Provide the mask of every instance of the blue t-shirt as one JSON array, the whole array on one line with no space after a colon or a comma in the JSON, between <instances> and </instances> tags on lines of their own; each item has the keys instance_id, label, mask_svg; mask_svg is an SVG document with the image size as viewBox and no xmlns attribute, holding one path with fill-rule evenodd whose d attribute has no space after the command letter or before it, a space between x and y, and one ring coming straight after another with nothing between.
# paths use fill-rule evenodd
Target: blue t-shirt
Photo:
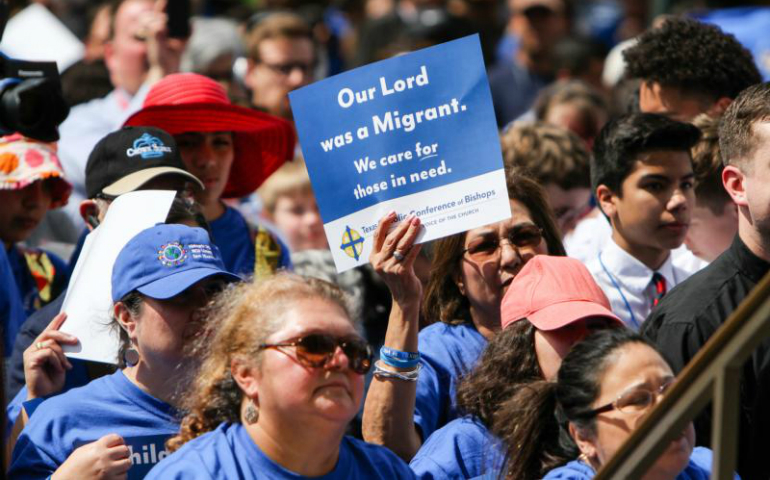
<instances>
[{"instance_id":1,"label":"blue t-shirt","mask_svg":"<svg viewBox=\"0 0 770 480\"><path fill-rule=\"evenodd\" d=\"M288 247L275 235L267 231L264 227L258 226L252 231L243 216L236 209L227 206L224 214L209 223L212 235L212 239L220 250L225 269L245 278L255 273L255 264L265 265L274 271L282 268L291 269L290 254ZM260 259L257 259L257 249L260 254ZM258 244L255 248L255 239Z\"/></svg>"},{"instance_id":2,"label":"blue t-shirt","mask_svg":"<svg viewBox=\"0 0 770 480\"><path fill-rule=\"evenodd\" d=\"M129 478L140 478L154 464L167 455L164 446L165 440L179 429L175 411L170 405L146 393L133 384L121 371L99 378L84 386L46 400L39 406L22 432L14 449L9 474L9 478L47 478L69 457L75 448L97 440L107 434L114 433L123 437L130 449L133 466L129 472Z\"/></svg>"},{"instance_id":3,"label":"blue t-shirt","mask_svg":"<svg viewBox=\"0 0 770 480\"><path fill-rule=\"evenodd\" d=\"M696 447L692 452L689 463L685 468L676 478L676 480L709 480L711 473L713 453L710 449L703 447ZM593 468L579 460L574 460L565 465L552 470L545 475L544 480L587 480L592 479L595 475ZM739 476L735 473L735 479L740 480Z\"/></svg>"},{"instance_id":4,"label":"blue t-shirt","mask_svg":"<svg viewBox=\"0 0 770 480\"><path fill-rule=\"evenodd\" d=\"M475 417L466 416L453 420L443 427L435 431L421 447L410 463L410 467L419 479L465 479L479 476L489 471L498 472L504 461L505 454L499 440L491 434L485 426Z\"/></svg>"},{"instance_id":5,"label":"blue t-shirt","mask_svg":"<svg viewBox=\"0 0 770 480\"><path fill-rule=\"evenodd\" d=\"M0 246L0 327L2 330L2 336L4 357L9 357L12 352L14 340L19 329L26 317L21 301L21 296L17 288L12 269L7 256L6 249Z\"/></svg>"},{"instance_id":6,"label":"blue t-shirt","mask_svg":"<svg viewBox=\"0 0 770 480\"><path fill-rule=\"evenodd\" d=\"M425 328L419 333L418 344L422 366L417 383L414 423L419 427L424 443L433 432L458 416L456 406L456 389L459 378L472 370L488 341L471 324L451 325L439 322Z\"/></svg>"},{"instance_id":7,"label":"blue t-shirt","mask_svg":"<svg viewBox=\"0 0 770 480\"><path fill-rule=\"evenodd\" d=\"M261 451L248 434L242 424L223 423L214 430L192 440L157 465L146 478L167 480L178 479L190 480L199 479L300 479L311 478L293 473L274 462ZM348 479L413 479L414 475L403 461L384 447L365 443L359 440L345 436L341 442L338 462L333 471L320 477L311 477L319 480Z\"/></svg>"}]
</instances>

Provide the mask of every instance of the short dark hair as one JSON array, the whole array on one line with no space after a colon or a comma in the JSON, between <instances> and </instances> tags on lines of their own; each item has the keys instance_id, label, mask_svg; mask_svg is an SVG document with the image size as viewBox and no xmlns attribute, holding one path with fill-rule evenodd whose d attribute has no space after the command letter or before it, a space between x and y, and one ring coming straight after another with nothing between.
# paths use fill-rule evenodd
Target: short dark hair
<instances>
[{"instance_id":1,"label":"short dark hair","mask_svg":"<svg viewBox=\"0 0 770 480\"><path fill-rule=\"evenodd\" d=\"M723 215L725 206L733 201L724 187L722 180L723 163L720 151L718 130L719 120L706 114L701 114L692 121L703 132L700 141L692 148L693 168L695 176L695 190L696 204L707 208L715 215Z\"/></svg>"},{"instance_id":2,"label":"short dark hair","mask_svg":"<svg viewBox=\"0 0 770 480\"><path fill-rule=\"evenodd\" d=\"M700 130L692 124L677 121L663 115L648 113L633 113L615 119L607 123L599 133L594 146L594 155L591 161L591 176L592 188L595 192L598 185L605 185L617 195L622 195L621 188L622 183L631 172L640 154L656 150L684 151L690 156L690 150L700 138Z\"/></svg>"},{"instance_id":3,"label":"short dark hair","mask_svg":"<svg viewBox=\"0 0 770 480\"><path fill-rule=\"evenodd\" d=\"M664 22L662 26L648 30L640 36L637 43L623 52L626 64L628 76L650 82L658 83L663 86L676 88L688 94L703 95L714 101L721 97L734 98L743 90L751 85L761 82L761 76L751 54L733 35L725 33L716 26L703 23L693 19L674 17Z\"/></svg>"},{"instance_id":4,"label":"short dark hair","mask_svg":"<svg viewBox=\"0 0 770 480\"><path fill-rule=\"evenodd\" d=\"M756 136L753 129L753 125L758 122L770 121L770 82L757 84L743 91L735 101L731 103L721 118L719 128L719 142L723 161L725 165L740 165L745 169L751 169L751 163L747 161L755 150L757 145Z\"/></svg>"}]
</instances>

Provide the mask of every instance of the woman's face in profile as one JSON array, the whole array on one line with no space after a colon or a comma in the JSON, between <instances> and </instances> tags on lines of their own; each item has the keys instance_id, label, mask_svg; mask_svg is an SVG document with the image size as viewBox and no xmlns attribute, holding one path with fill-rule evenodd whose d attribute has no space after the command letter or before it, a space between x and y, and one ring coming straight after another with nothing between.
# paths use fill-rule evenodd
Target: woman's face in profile
<instances>
[{"instance_id":1,"label":"woman's face in profile","mask_svg":"<svg viewBox=\"0 0 770 480\"><path fill-rule=\"evenodd\" d=\"M653 349L643 343L630 343L620 348L608 362L608 366L601 378L600 394L591 407L595 409L611 403L616 406L612 410L598 414L595 418L596 426L596 436L590 441L595 453L587 455L601 466L610 459L628 437L641 423L645 417L660 400L662 393L673 383L674 375L666 361ZM689 423L679 436L675 438L646 475L647 479L666 478L675 478L687 465L694 446L695 436L693 425Z\"/></svg>"},{"instance_id":2,"label":"woman's face in profile","mask_svg":"<svg viewBox=\"0 0 770 480\"><path fill-rule=\"evenodd\" d=\"M353 372L350 367L350 360L338 345L332 358L324 366L316 368L306 366L297 359L297 347L263 350L261 365L257 373L258 391L257 403L260 410L260 422L265 416L289 425L299 422L310 427L320 421L346 425L358 412L363 396L363 375ZM282 327L267 338L265 343L271 344L288 342L313 334L324 334L339 338L360 338L347 314L337 305L319 298L310 298L293 303L283 315Z\"/></svg>"}]
</instances>

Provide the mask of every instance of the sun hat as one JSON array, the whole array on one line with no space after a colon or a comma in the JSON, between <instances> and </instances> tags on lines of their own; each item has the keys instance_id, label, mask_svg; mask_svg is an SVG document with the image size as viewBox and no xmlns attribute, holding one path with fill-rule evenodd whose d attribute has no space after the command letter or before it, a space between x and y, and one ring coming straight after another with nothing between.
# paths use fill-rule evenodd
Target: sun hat
<instances>
[{"instance_id":1,"label":"sun hat","mask_svg":"<svg viewBox=\"0 0 770 480\"><path fill-rule=\"evenodd\" d=\"M180 73L166 76L150 89L141 110L130 116L125 125L149 125L159 127L173 135L189 132L210 132L233 131L235 156L223 197L229 198L246 196L254 192L268 176L294 155L296 136L293 126L286 120L261 112L231 104L223 87L213 79L194 73Z\"/></svg>"},{"instance_id":2,"label":"sun hat","mask_svg":"<svg viewBox=\"0 0 770 480\"><path fill-rule=\"evenodd\" d=\"M160 176L172 174L179 175L203 189L203 184L198 178L186 171L173 137L161 129L148 127L125 127L107 135L99 141L90 154L86 167L86 178L85 185L88 198L94 198L100 194L111 196L118 196L136 190L151 180Z\"/></svg>"},{"instance_id":3,"label":"sun hat","mask_svg":"<svg viewBox=\"0 0 770 480\"><path fill-rule=\"evenodd\" d=\"M35 140L16 133L9 135L0 137L0 190L20 190L37 181L50 180L52 187L51 193L52 199L51 208L56 208L66 205L72 190L71 184L65 180L63 170L57 155L57 148L55 143L48 143Z\"/></svg>"},{"instance_id":4,"label":"sun hat","mask_svg":"<svg viewBox=\"0 0 770 480\"><path fill-rule=\"evenodd\" d=\"M142 231L133 237L120 251L113 267L112 278L112 298L115 303L132 291L137 290L142 294L155 299L168 299L182 292L201 280L216 275L220 276L229 281L239 281L239 277L225 270L219 250L204 229L176 224L159 224Z\"/></svg>"},{"instance_id":5,"label":"sun hat","mask_svg":"<svg viewBox=\"0 0 770 480\"><path fill-rule=\"evenodd\" d=\"M515 322L526 318L539 330L555 330L577 321L590 317L602 317L622 325L622 321L612 312L608 299L585 266L580 261L567 257L536 255L520 270L511 283L501 304L501 321L503 329Z\"/></svg>"}]
</instances>

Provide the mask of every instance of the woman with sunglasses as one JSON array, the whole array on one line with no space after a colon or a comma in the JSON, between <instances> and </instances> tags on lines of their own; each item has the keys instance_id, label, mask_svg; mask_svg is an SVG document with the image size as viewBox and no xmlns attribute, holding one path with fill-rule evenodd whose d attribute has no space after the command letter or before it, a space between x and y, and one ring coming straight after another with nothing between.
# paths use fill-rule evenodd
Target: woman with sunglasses
<instances>
[{"instance_id":1,"label":"woman with sunglasses","mask_svg":"<svg viewBox=\"0 0 770 480\"><path fill-rule=\"evenodd\" d=\"M510 174L508 181L512 218L445 238L435 243L431 275L421 307L426 321L434 323L418 333L422 288L412 266L420 247L412 247L420 229L419 218L409 218L387 234L395 219L394 214L384 217L377 228L371 261L372 265L389 286L393 297L393 304L379 364L367 395L363 419L363 437L370 442L385 445L406 460L411 460L421 445L433 432L458 416L455 399L458 378L472 369L488 342L501 328L500 305L505 292L525 263L538 254L565 256L559 233L541 187L522 175Z\"/></svg>"},{"instance_id":2,"label":"woman with sunglasses","mask_svg":"<svg viewBox=\"0 0 770 480\"><path fill-rule=\"evenodd\" d=\"M359 409L363 394L363 377L371 366L372 354L350 317L346 301L340 289L325 281L300 277L292 274L279 274L255 284L245 284L224 294L218 302L210 330L213 336L202 347L202 365L183 405L188 414L183 420L180 434L169 441L169 447L175 451L152 470L147 479L188 478L292 479L322 476L331 479L365 478L370 479L414 478L406 464L385 448L368 444L344 435L346 427Z\"/></svg>"},{"instance_id":3,"label":"woman with sunglasses","mask_svg":"<svg viewBox=\"0 0 770 480\"><path fill-rule=\"evenodd\" d=\"M588 270L580 261L570 258L539 255L528 262L513 280L501 304L502 331L489 342L474 370L458 382L457 405L463 416L453 420L430 436L409 464L419 478L469 478L499 470L504 456L501 442L490 433L494 423L494 416L502 404L531 382L554 378L563 358L573 346L591 332L599 329L623 327L623 323L610 309L609 301Z\"/></svg>"},{"instance_id":4,"label":"woman with sunglasses","mask_svg":"<svg viewBox=\"0 0 770 480\"><path fill-rule=\"evenodd\" d=\"M120 331L121 346L118 358L119 371L43 401L34 411L16 443L9 472L10 478L119 478L127 473L134 478L140 478L164 455L165 441L179 429L175 406L178 394L186 389L193 364L185 349L187 344L200 333L204 317L201 310L226 283L240 278L225 270L217 247L213 245L205 230L176 224L159 224L135 235L119 253L112 271L113 326ZM53 338L36 342L35 349L50 354L52 363L66 364L61 348Z\"/></svg>"},{"instance_id":5,"label":"woman with sunglasses","mask_svg":"<svg viewBox=\"0 0 770 480\"><path fill-rule=\"evenodd\" d=\"M665 360L649 341L628 329L618 328L594 333L576 345L564 358L555 381L534 382L529 388L521 389L496 414L497 434L506 441L508 452L505 479L535 478L589 480L615 453L675 380L674 374ZM644 476L645 480L680 480L709 479L711 467L711 451L701 447L693 449L695 437L692 423L688 423L679 436L672 441ZM567 420L559 424L555 409Z\"/></svg>"}]
</instances>

